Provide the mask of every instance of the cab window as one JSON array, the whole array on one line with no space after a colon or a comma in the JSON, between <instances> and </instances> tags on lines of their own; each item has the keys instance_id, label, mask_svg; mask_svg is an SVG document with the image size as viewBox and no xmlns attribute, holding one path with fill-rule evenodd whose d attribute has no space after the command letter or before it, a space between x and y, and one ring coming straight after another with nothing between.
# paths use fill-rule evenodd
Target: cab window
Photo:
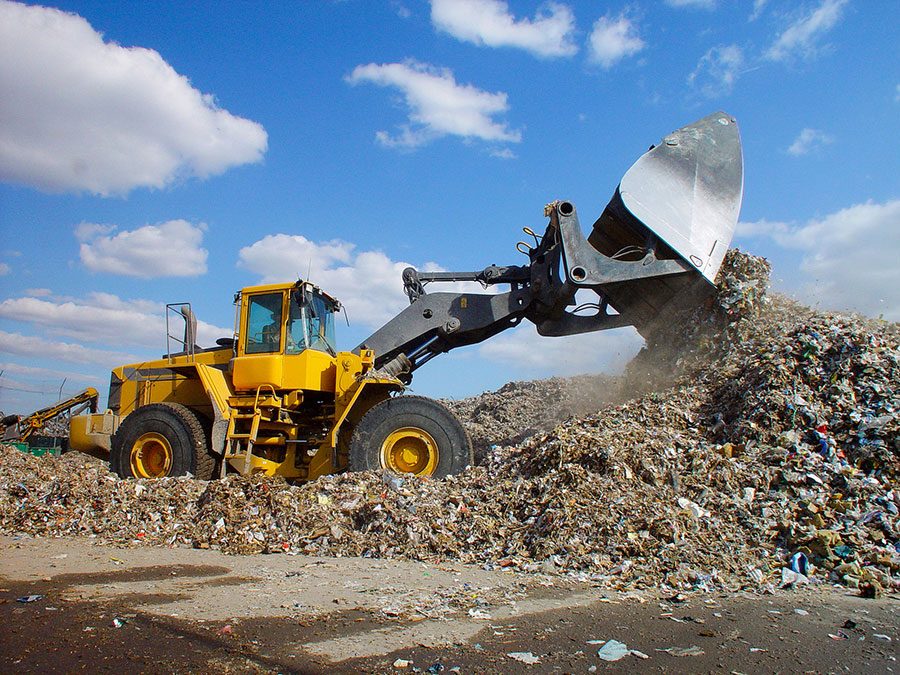
<instances>
[{"instance_id":1,"label":"cab window","mask_svg":"<svg viewBox=\"0 0 900 675\"><path fill-rule=\"evenodd\" d=\"M277 293L250 296L249 301L245 354L250 354L279 352L281 348L282 294Z\"/></svg>"},{"instance_id":2,"label":"cab window","mask_svg":"<svg viewBox=\"0 0 900 675\"><path fill-rule=\"evenodd\" d=\"M299 353L306 349L311 349L328 353L335 356L335 332L333 311L321 296L313 294L304 296L297 294L292 298L289 320L288 319L286 354Z\"/></svg>"}]
</instances>

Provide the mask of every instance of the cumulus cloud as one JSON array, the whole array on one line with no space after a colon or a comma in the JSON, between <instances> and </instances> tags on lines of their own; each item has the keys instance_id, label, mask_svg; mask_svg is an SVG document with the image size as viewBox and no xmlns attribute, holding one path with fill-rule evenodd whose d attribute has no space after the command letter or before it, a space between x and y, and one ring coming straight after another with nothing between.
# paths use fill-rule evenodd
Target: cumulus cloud
<instances>
[{"instance_id":1,"label":"cumulus cloud","mask_svg":"<svg viewBox=\"0 0 900 675\"><path fill-rule=\"evenodd\" d=\"M54 339L61 337L95 345L115 345L130 348L156 349L161 354L166 345L165 305L144 300L123 300L114 295L106 293L97 293L81 299L52 299L32 297L10 298L0 302L0 317L32 324ZM217 327L202 321L198 321L198 344L207 346L213 344L216 338L232 334L232 329Z\"/></svg>"},{"instance_id":2,"label":"cumulus cloud","mask_svg":"<svg viewBox=\"0 0 900 675\"><path fill-rule=\"evenodd\" d=\"M5 263L0 263L0 276L4 276L9 274L11 271L11 269L9 265Z\"/></svg>"},{"instance_id":3,"label":"cumulus cloud","mask_svg":"<svg viewBox=\"0 0 900 675\"><path fill-rule=\"evenodd\" d=\"M805 127L787 150L788 154L795 156L805 155L823 146L833 142L833 137L821 131Z\"/></svg>"},{"instance_id":4,"label":"cumulus cloud","mask_svg":"<svg viewBox=\"0 0 900 675\"><path fill-rule=\"evenodd\" d=\"M55 9L0 0L0 42L3 46L0 77L0 179L52 192L87 192L101 195L124 194L137 187L163 187L183 177L204 178L221 173L233 166L261 161L268 142L263 126L220 109L213 97L194 89L187 78L173 70L156 51L138 47L123 47L105 40L82 17Z\"/></svg>"},{"instance_id":5,"label":"cumulus cloud","mask_svg":"<svg viewBox=\"0 0 900 675\"><path fill-rule=\"evenodd\" d=\"M858 204L800 226L781 222L740 223L737 233L743 236L768 236L782 246L803 251L800 268L809 279L801 285L800 294L808 301L829 309L856 311L871 316L883 315L887 320L900 321L900 268L896 260L900 244L900 199L881 204L873 203Z\"/></svg>"},{"instance_id":6,"label":"cumulus cloud","mask_svg":"<svg viewBox=\"0 0 900 675\"><path fill-rule=\"evenodd\" d=\"M591 61L595 62L608 69L624 58L635 54L644 49L647 44L638 36L636 27L630 19L623 13L613 18L609 13L595 22L589 38L589 57Z\"/></svg>"},{"instance_id":7,"label":"cumulus cloud","mask_svg":"<svg viewBox=\"0 0 900 675\"><path fill-rule=\"evenodd\" d=\"M207 270L207 251L201 247L205 224L194 225L183 220L173 220L164 223L143 226L135 230L115 232L116 226L83 223L76 228L76 236L81 243L79 253L82 263L91 271L138 277L146 279L165 277L187 277L203 275Z\"/></svg>"},{"instance_id":8,"label":"cumulus cloud","mask_svg":"<svg viewBox=\"0 0 900 675\"><path fill-rule=\"evenodd\" d=\"M349 319L370 328L379 328L407 306L409 302L403 291L402 272L410 263L393 260L383 252L375 250L358 251L355 244L339 240L316 243L301 235L276 234L267 236L251 245L240 250L238 265L260 275L260 283L277 283L303 277L318 285L329 294L339 299L346 308ZM429 287L429 291L490 293L504 290L497 286L485 290L477 283L444 283ZM429 261L416 266L422 271L445 271L437 263Z\"/></svg>"},{"instance_id":9,"label":"cumulus cloud","mask_svg":"<svg viewBox=\"0 0 900 675\"><path fill-rule=\"evenodd\" d=\"M28 378L50 378L58 380L64 378L76 381L87 381L93 384L98 384L102 385L108 383L108 377L100 377L77 372L39 367L28 366L10 362L0 362L0 368L5 374L12 373L23 375ZM113 361L108 361L107 366L117 362ZM128 355L118 354L116 355L120 357ZM117 354L114 352L110 352L110 354Z\"/></svg>"},{"instance_id":10,"label":"cumulus cloud","mask_svg":"<svg viewBox=\"0 0 900 675\"><path fill-rule=\"evenodd\" d=\"M516 19L509 11L507 3L500 0L431 0L432 10L431 15L434 26L460 40L470 42L480 46L521 48L539 57L566 57L577 53L577 48L570 39L575 29L574 15L568 6L555 2L548 3L533 19Z\"/></svg>"},{"instance_id":11,"label":"cumulus cloud","mask_svg":"<svg viewBox=\"0 0 900 675\"><path fill-rule=\"evenodd\" d=\"M123 352L90 348L80 344L49 340L34 336L27 336L17 333L11 333L0 330L0 352L48 361L58 361L86 365L91 364L109 367L138 361L139 357Z\"/></svg>"},{"instance_id":12,"label":"cumulus cloud","mask_svg":"<svg viewBox=\"0 0 900 675\"><path fill-rule=\"evenodd\" d=\"M743 50L739 45L730 45L713 47L704 54L694 71L687 78L688 84L704 96L711 98L729 94L742 71L744 66L744 55Z\"/></svg>"},{"instance_id":13,"label":"cumulus cloud","mask_svg":"<svg viewBox=\"0 0 900 675\"><path fill-rule=\"evenodd\" d=\"M604 372L613 374L621 372L626 364L634 357L644 344L643 340L633 328L594 332L564 337L543 337L538 334L534 325L524 321L520 326L494 337L478 347L478 356L493 361L506 364L516 369L516 378L531 378L553 376L569 376L578 374Z\"/></svg>"},{"instance_id":14,"label":"cumulus cloud","mask_svg":"<svg viewBox=\"0 0 900 675\"><path fill-rule=\"evenodd\" d=\"M346 79L352 85L368 82L385 87L394 87L402 92L409 111L409 124L399 125L400 135L392 136L386 131L377 132L376 137L379 142L388 147L414 148L442 136L453 135L469 139L474 138L495 142L520 142L521 132L509 129L508 124L494 121L493 116L509 110L506 92L489 93L469 85L458 85L450 69L439 69L414 61L402 63L359 65Z\"/></svg>"},{"instance_id":15,"label":"cumulus cloud","mask_svg":"<svg viewBox=\"0 0 900 675\"><path fill-rule=\"evenodd\" d=\"M392 260L380 251L357 251L354 244L338 240L316 243L300 235L275 234L268 236L239 251L239 265L261 275L261 283L275 283L302 277L307 278L341 301L346 306L349 319L376 329L403 309L408 302L403 292L401 274L407 263Z\"/></svg>"},{"instance_id":16,"label":"cumulus cloud","mask_svg":"<svg viewBox=\"0 0 900 675\"><path fill-rule=\"evenodd\" d=\"M784 29L765 53L766 58L773 61L784 61L794 57L807 58L814 56L817 50L817 44L823 35L832 29L840 19L847 0L823 0L816 9L800 17Z\"/></svg>"}]
</instances>

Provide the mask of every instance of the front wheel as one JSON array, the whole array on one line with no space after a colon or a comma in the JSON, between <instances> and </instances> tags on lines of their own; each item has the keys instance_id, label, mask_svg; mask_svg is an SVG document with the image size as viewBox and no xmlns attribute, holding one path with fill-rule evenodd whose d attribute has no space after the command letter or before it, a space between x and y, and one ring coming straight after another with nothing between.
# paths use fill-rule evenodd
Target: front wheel
<instances>
[{"instance_id":1,"label":"front wheel","mask_svg":"<svg viewBox=\"0 0 900 675\"><path fill-rule=\"evenodd\" d=\"M354 430L350 445L349 467L351 471L385 470L398 474L413 474L440 478L462 472L473 460L471 441L468 434L456 416L446 407L434 400L417 396L399 396L378 403L365 414Z\"/></svg>"},{"instance_id":2,"label":"front wheel","mask_svg":"<svg viewBox=\"0 0 900 675\"><path fill-rule=\"evenodd\" d=\"M123 421L113 437L111 453L111 469L123 478L159 478L169 476L180 476L189 473L206 481L212 477L216 458L208 452L206 435L196 414L185 406L174 403L155 403L143 406L130 413Z\"/></svg>"}]
</instances>

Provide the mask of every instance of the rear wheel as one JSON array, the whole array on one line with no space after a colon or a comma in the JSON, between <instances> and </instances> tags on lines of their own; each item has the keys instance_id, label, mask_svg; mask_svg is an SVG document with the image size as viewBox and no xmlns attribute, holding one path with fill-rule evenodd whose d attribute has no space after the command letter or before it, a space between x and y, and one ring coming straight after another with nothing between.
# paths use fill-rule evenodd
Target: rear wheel
<instances>
[{"instance_id":1,"label":"rear wheel","mask_svg":"<svg viewBox=\"0 0 900 675\"><path fill-rule=\"evenodd\" d=\"M383 401L373 406L359 422L351 438L349 464L350 471L385 470L398 474L409 474L442 477L460 472L472 463L472 445L468 434L456 416L446 407L434 400L417 396L401 396Z\"/></svg>"},{"instance_id":2,"label":"rear wheel","mask_svg":"<svg viewBox=\"0 0 900 675\"><path fill-rule=\"evenodd\" d=\"M184 475L190 473L200 479L207 480L213 476L216 460L208 451L207 436L196 414L185 406L175 403L155 403L140 407L125 418L113 438L111 454L111 469L122 477L155 478Z\"/></svg>"}]
</instances>

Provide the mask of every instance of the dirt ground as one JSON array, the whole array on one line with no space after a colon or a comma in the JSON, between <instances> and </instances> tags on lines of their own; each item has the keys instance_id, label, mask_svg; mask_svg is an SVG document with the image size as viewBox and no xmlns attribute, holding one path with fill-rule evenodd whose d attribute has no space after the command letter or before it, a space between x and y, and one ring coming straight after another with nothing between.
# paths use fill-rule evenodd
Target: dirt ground
<instances>
[{"instance_id":1,"label":"dirt ground","mask_svg":"<svg viewBox=\"0 0 900 675\"><path fill-rule=\"evenodd\" d=\"M612 593L554 576L522 576L457 565L429 565L403 561L275 555L229 556L210 550L152 548L124 549L98 545L89 539L40 539L0 536L0 669L5 673L127 672L132 673L583 673L598 672L749 673L900 673L900 598L856 598L843 589L823 588L783 591L774 596L718 595L666 598L652 592ZM616 640L637 651L617 661L603 661L597 654L604 640ZM453 603L460 597L485 599L478 603Z\"/></svg>"}]
</instances>

